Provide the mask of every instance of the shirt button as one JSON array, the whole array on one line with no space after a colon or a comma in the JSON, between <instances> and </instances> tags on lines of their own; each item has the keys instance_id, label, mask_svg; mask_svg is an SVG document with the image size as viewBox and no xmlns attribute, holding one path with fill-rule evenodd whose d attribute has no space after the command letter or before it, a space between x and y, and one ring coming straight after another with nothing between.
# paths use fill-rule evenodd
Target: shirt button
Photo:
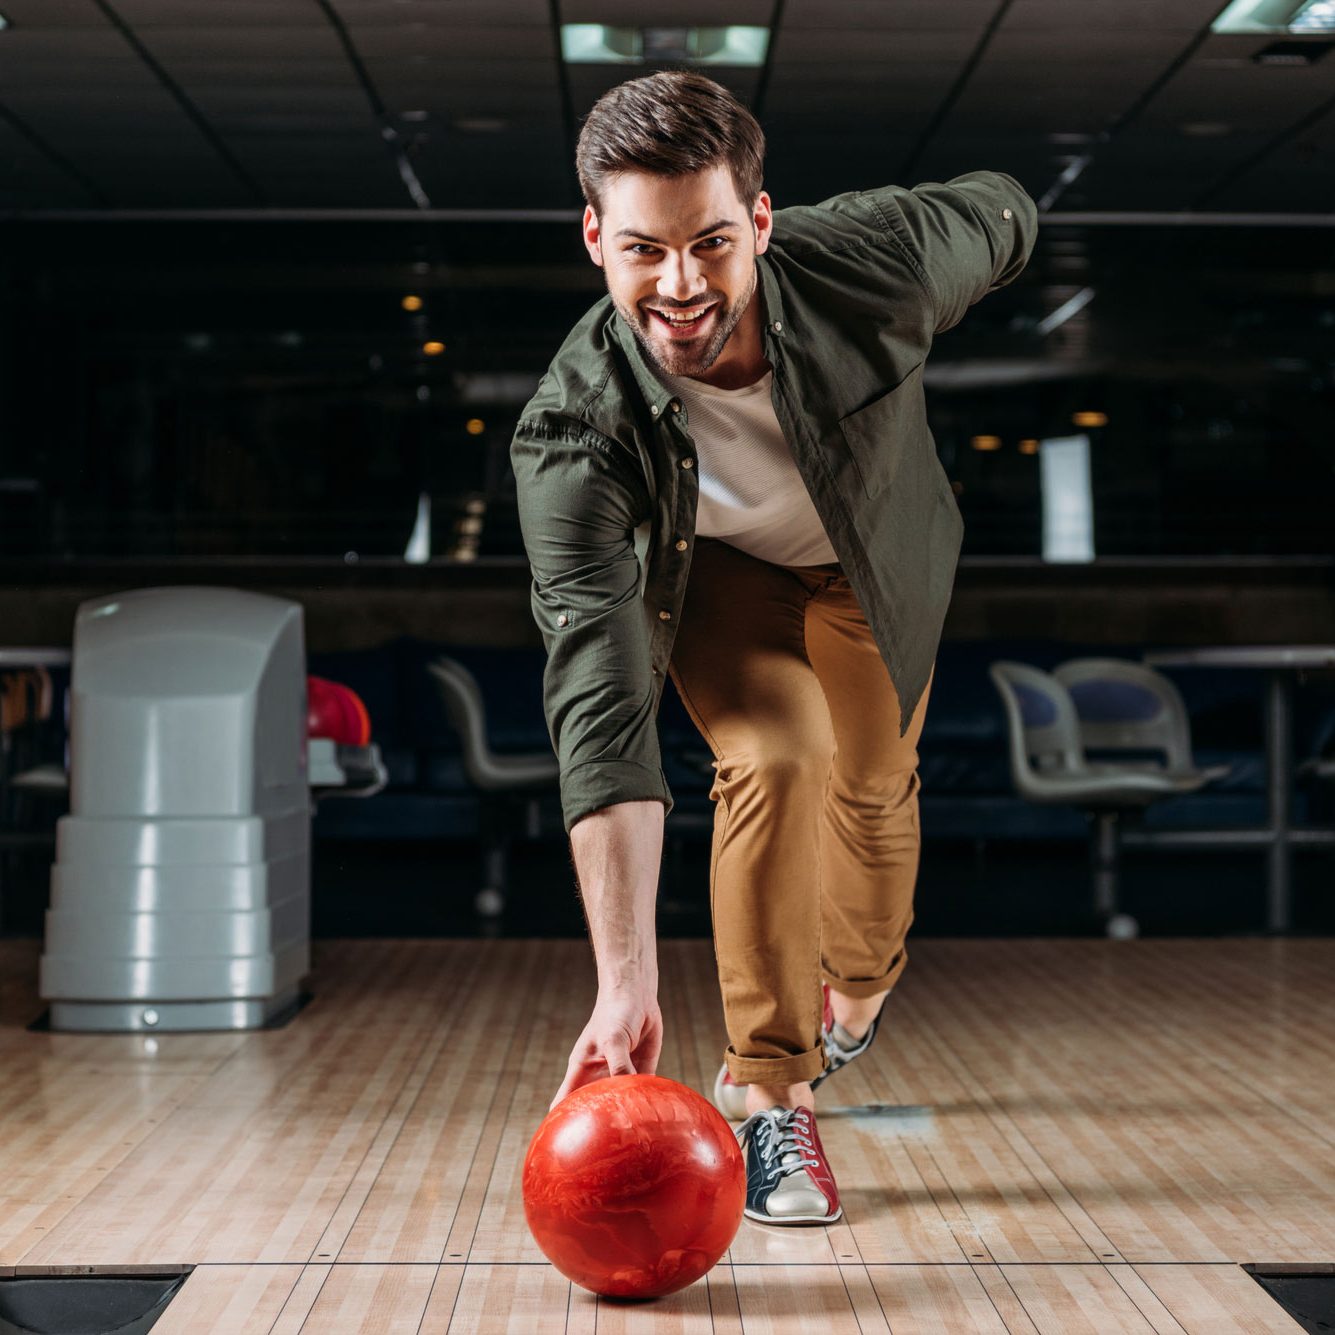
<instances>
[{"instance_id":1,"label":"shirt button","mask_svg":"<svg viewBox=\"0 0 1335 1335\"><path fill-rule=\"evenodd\" d=\"M1002 216L1003 220L1010 221L1013 216L1012 210L1008 208L1004 208L1002 211Z\"/></svg>"},{"instance_id":2,"label":"shirt button","mask_svg":"<svg viewBox=\"0 0 1335 1335\"><path fill-rule=\"evenodd\" d=\"M651 415L655 416L655 417L659 414L660 410L659 406L657 404L653 404L650 408Z\"/></svg>"},{"instance_id":3,"label":"shirt button","mask_svg":"<svg viewBox=\"0 0 1335 1335\"><path fill-rule=\"evenodd\" d=\"M782 321L773 321L773 323L771 327L774 333L781 333L783 329Z\"/></svg>"},{"instance_id":4,"label":"shirt button","mask_svg":"<svg viewBox=\"0 0 1335 1335\"><path fill-rule=\"evenodd\" d=\"M688 457L681 460L681 468L688 470L692 468L694 464L693 458Z\"/></svg>"},{"instance_id":5,"label":"shirt button","mask_svg":"<svg viewBox=\"0 0 1335 1335\"><path fill-rule=\"evenodd\" d=\"M669 621L671 618L671 613L666 610L661 610L658 615L660 620L665 621Z\"/></svg>"},{"instance_id":6,"label":"shirt button","mask_svg":"<svg viewBox=\"0 0 1335 1335\"><path fill-rule=\"evenodd\" d=\"M671 400L669 405L671 410L674 414L680 413L682 406L678 399Z\"/></svg>"},{"instance_id":7,"label":"shirt button","mask_svg":"<svg viewBox=\"0 0 1335 1335\"><path fill-rule=\"evenodd\" d=\"M566 627L569 623L569 618L566 614L562 614L557 617L556 621L557 627Z\"/></svg>"},{"instance_id":8,"label":"shirt button","mask_svg":"<svg viewBox=\"0 0 1335 1335\"><path fill-rule=\"evenodd\" d=\"M688 545L687 541L683 539L678 539L675 544L676 551L683 551L687 550Z\"/></svg>"}]
</instances>

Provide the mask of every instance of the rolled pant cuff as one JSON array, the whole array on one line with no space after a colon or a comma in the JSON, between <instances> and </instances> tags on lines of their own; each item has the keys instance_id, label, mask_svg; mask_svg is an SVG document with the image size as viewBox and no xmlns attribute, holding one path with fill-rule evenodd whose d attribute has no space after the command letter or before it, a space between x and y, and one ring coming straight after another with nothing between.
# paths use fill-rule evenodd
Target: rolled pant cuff
<instances>
[{"instance_id":1,"label":"rolled pant cuff","mask_svg":"<svg viewBox=\"0 0 1335 1335\"><path fill-rule=\"evenodd\" d=\"M730 1047L724 1057L729 1071L734 1081L739 1084L788 1085L809 1082L825 1069L824 1051L822 1046L795 1055L773 1058L750 1058L739 1056Z\"/></svg>"},{"instance_id":2,"label":"rolled pant cuff","mask_svg":"<svg viewBox=\"0 0 1335 1335\"><path fill-rule=\"evenodd\" d=\"M907 961L906 951L901 951L895 958L890 967L881 977L870 979L842 979L827 969L822 970L823 980L835 991L852 998L863 998L870 997L889 990L893 987L902 973Z\"/></svg>"}]
</instances>

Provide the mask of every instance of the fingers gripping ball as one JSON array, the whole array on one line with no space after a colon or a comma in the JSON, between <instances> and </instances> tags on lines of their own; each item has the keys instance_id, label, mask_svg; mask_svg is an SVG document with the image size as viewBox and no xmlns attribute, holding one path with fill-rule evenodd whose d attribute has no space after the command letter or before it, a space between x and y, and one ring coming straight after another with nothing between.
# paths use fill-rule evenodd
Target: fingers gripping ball
<instances>
[{"instance_id":1,"label":"fingers gripping ball","mask_svg":"<svg viewBox=\"0 0 1335 1335\"><path fill-rule=\"evenodd\" d=\"M548 1114L533 1137L524 1163L522 1187L526 1219L536 1242L560 1272L575 1283L603 1296L646 1298L669 1294L694 1282L714 1266L732 1242L743 1216L746 1171L733 1131L715 1109L696 1092L672 1080L652 1075L625 1075L600 1080L576 1090Z\"/></svg>"}]
</instances>

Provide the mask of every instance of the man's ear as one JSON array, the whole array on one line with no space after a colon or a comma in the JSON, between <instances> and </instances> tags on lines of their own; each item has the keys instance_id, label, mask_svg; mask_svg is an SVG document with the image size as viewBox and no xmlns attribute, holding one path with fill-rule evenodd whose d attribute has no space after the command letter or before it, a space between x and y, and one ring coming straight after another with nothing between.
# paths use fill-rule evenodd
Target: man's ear
<instances>
[{"instance_id":1,"label":"man's ear","mask_svg":"<svg viewBox=\"0 0 1335 1335\"><path fill-rule=\"evenodd\" d=\"M601 247L601 234L599 220L592 206L588 204L584 212L582 226L582 236L587 251L594 264L602 268L603 262Z\"/></svg>"},{"instance_id":2,"label":"man's ear","mask_svg":"<svg viewBox=\"0 0 1335 1335\"><path fill-rule=\"evenodd\" d=\"M772 210L770 198L766 192L760 191L752 210L756 242L756 254L762 254L767 250L772 228Z\"/></svg>"}]
</instances>

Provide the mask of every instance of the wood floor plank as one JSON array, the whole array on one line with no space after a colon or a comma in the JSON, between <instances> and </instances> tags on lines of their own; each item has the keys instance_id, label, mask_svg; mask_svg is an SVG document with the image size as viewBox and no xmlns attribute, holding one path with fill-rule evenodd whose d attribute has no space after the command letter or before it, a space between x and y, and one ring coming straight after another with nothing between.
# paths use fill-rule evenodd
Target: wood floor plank
<instances>
[{"instance_id":1,"label":"wood floor plank","mask_svg":"<svg viewBox=\"0 0 1335 1335\"><path fill-rule=\"evenodd\" d=\"M1146 1265L1133 1268L1189 1335L1297 1335L1303 1328L1241 1268L1231 1265Z\"/></svg>"},{"instance_id":2,"label":"wood floor plank","mask_svg":"<svg viewBox=\"0 0 1335 1335\"><path fill-rule=\"evenodd\" d=\"M380 1157L367 1156L369 1185L356 1201L355 1222L345 1228L346 1242L329 1233L321 1241L317 1253L335 1250L340 1263L463 1261L466 1253L448 1246L474 1168L489 1175L495 1147L520 1068L511 1050L525 1031L521 1021L536 1000L528 985L542 974L544 948L537 942L518 947L515 943L495 943L480 959L483 972L497 971L514 980L514 986L479 988L467 985L467 1003L439 1029L427 1051L431 1062L411 1091L411 1102Z\"/></svg>"},{"instance_id":3,"label":"wood floor plank","mask_svg":"<svg viewBox=\"0 0 1335 1335\"><path fill-rule=\"evenodd\" d=\"M468 1264L456 1296L447 1309L444 1299L437 1303L435 1294L422 1323L421 1335L531 1335L566 1331L572 1285L548 1264Z\"/></svg>"},{"instance_id":4,"label":"wood floor plank","mask_svg":"<svg viewBox=\"0 0 1335 1335\"><path fill-rule=\"evenodd\" d=\"M154 1335L253 1335L270 1330L296 1287L303 1269L300 1265L264 1265L260 1266L199 1266L192 1272L153 1327Z\"/></svg>"},{"instance_id":5,"label":"wood floor plank","mask_svg":"<svg viewBox=\"0 0 1335 1335\"><path fill-rule=\"evenodd\" d=\"M136 1150L156 1136L158 1127L196 1092L204 1081L225 1063L245 1039L240 1035L90 1035L29 1033L19 1029L0 1034L0 1064L7 1074L0 1095L0 1188L0 1266L19 1263Z\"/></svg>"},{"instance_id":6,"label":"wood floor plank","mask_svg":"<svg viewBox=\"0 0 1335 1335\"><path fill-rule=\"evenodd\" d=\"M92 1264L189 1261L222 1263L308 1261L439 1024L440 1013L448 1013L466 950L459 946L432 952L391 942L357 943L357 953L326 950L326 974L359 978L358 990L334 1005L340 986L317 979L317 998L286 1029L256 1032L140 1145L23 1258L26 1262L71 1261Z\"/></svg>"},{"instance_id":7,"label":"wood floor plank","mask_svg":"<svg viewBox=\"0 0 1335 1335\"><path fill-rule=\"evenodd\" d=\"M1040 975L1014 987L1020 969L1011 946L1001 942L995 959L969 958L953 987L946 987L944 973L929 978L919 994L923 1025L944 1034L1121 1255L1130 1260L1319 1260L1335 1249L1335 1165L1322 1143L1262 1097L1239 1086L1181 1042L1165 1049L1147 1022L1136 1029L1124 1015L1106 1026L1078 1016L1060 981ZM977 1021L979 1000L1004 978L1012 985L1007 1007ZM1111 989L1097 971L1082 984L1091 998ZM1030 970L1057 957L1042 948L1025 952ZM964 955L954 942L944 954Z\"/></svg>"},{"instance_id":8,"label":"wood floor plank","mask_svg":"<svg viewBox=\"0 0 1335 1335\"><path fill-rule=\"evenodd\" d=\"M867 1271L892 1335L993 1335L1006 1335L1007 1326L998 1313L975 1268L968 1265L868 1265Z\"/></svg>"},{"instance_id":9,"label":"wood floor plank","mask_svg":"<svg viewBox=\"0 0 1335 1335\"><path fill-rule=\"evenodd\" d=\"M318 1298L320 1291L333 1269L331 1263L304 1266L297 1282L268 1335L298 1335L306 1319Z\"/></svg>"},{"instance_id":10,"label":"wood floor plank","mask_svg":"<svg viewBox=\"0 0 1335 1335\"><path fill-rule=\"evenodd\" d=\"M841 1269L833 1265L804 1265L766 1264L734 1266L734 1274L743 1328L747 1335L805 1335L818 1330L833 1335L859 1335L858 1318Z\"/></svg>"},{"instance_id":11,"label":"wood floor plank","mask_svg":"<svg viewBox=\"0 0 1335 1335\"><path fill-rule=\"evenodd\" d=\"M583 942L545 942L542 970L529 974L522 1026L513 1037L485 1138L481 1140L448 1244L448 1253L481 1264L537 1263L545 1260L528 1231L522 1204L522 1167L528 1145L561 1081L571 1049L590 1013L594 989L592 965Z\"/></svg>"},{"instance_id":12,"label":"wood floor plank","mask_svg":"<svg viewBox=\"0 0 1335 1335\"><path fill-rule=\"evenodd\" d=\"M1129 1296L1101 1264L1077 1265L1007 1265L999 1268L1040 1335L1104 1335L1110 1331L1123 1332L1127 1335L1151 1335L1153 1327Z\"/></svg>"},{"instance_id":13,"label":"wood floor plank","mask_svg":"<svg viewBox=\"0 0 1335 1335\"><path fill-rule=\"evenodd\" d=\"M335 1265L322 1284L314 1303L300 1328L302 1335L417 1335L436 1277L436 1265L369 1265Z\"/></svg>"}]
</instances>

